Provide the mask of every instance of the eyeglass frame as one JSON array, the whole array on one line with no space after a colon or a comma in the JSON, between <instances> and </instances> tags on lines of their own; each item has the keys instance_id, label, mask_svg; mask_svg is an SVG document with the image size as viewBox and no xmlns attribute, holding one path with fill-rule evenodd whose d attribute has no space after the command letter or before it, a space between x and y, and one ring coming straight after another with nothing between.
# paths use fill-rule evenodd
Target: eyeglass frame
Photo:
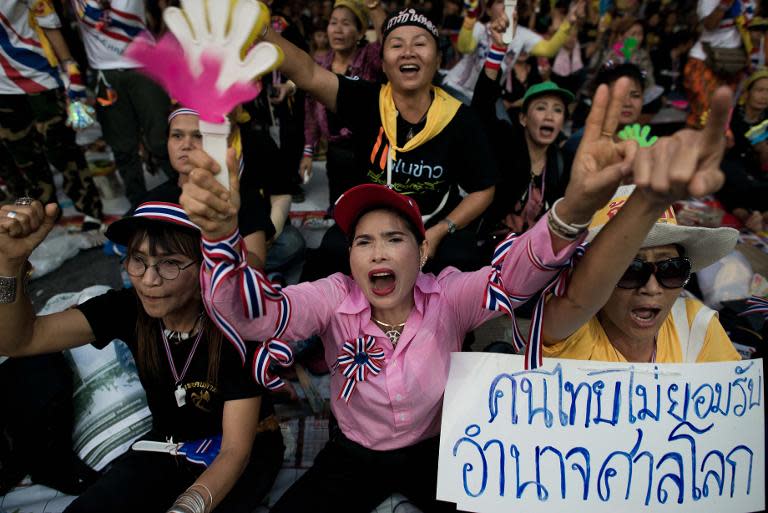
<instances>
[{"instance_id":1,"label":"eyeglass frame","mask_svg":"<svg viewBox=\"0 0 768 513\"><path fill-rule=\"evenodd\" d=\"M637 258L633 259L632 263L637 262L641 262L643 265L643 269L647 269L649 266L652 267L652 271L647 277L645 281L638 286L634 287L625 287L620 285L621 282L625 275L630 269L630 267L627 268L615 286L625 290L635 290L646 286L652 275L663 289L672 289L683 288L690 280L692 273L692 264L690 258L683 256L678 256L664 259L655 262L651 262ZM661 279L657 276L658 268L658 264L673 261L683 261L688 264L687 275L682 284L676 287L669 287L663 284Z\"/></svg>"},{"instance_id":2,"label":"eyeglass frame","mask_svg":"<svg viewBox=\"0 0 768 513\"><path fill-rule=\"evenodd\" d=\"M194 260L182 265L175 263L174 264L177 269L177 274L172 278L167 278L161 274L158 266L159 262L155 262L154 264L149 264L140 258L133 255L128 255L123 262L127 273L131 276L137 278L142 278L146 273L149 268L154 267L156 272L162 279L170 281L177 279L183 270L184 270L199 262ZM135 259L143 263L145 269L139 274L134 274L129 271L129 260L133 259Z\"/></svg>"}]
</instances>

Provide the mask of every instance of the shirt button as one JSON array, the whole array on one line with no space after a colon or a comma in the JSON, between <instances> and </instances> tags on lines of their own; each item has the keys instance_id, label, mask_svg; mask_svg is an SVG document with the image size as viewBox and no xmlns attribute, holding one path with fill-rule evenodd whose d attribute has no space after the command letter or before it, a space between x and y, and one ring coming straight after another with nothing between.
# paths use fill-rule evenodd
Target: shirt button
<instances>
[{"instance_id":1,"label":"shirt button","mask_svg":"<svg viewBox=\"0 0 768 513\"><path fill-rule=\"evenodd\" d=\"M396 399L397 401L401 401L402 400L402 396L401 394L397 394Z\"/></svg>"},{"instance_id":2,"label":"shirt button","mask_svg":"<svg viewBox=\"0 0 768 513\"><path fill-rule=\"evenodd\" d=\"M404 421L406 417L405 414L401 414L400 416L400 420L403 421Z\"/></svg>"}]
</instances>

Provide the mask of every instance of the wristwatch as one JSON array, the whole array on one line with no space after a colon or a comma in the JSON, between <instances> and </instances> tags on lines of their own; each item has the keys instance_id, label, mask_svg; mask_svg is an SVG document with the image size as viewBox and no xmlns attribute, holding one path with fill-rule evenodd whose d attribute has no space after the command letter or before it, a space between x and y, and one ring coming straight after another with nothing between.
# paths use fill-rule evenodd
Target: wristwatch
<instances>
[{"instance_id":1,"label":"wristwatch","mask_svg":"<svg viewBox=\"0 0 768 513\"><path fill-rule=\"evenodd\" d=\"M448 234L452 234L456 232L457 228L457 226L453 221L446 217L441 220L441 222L443 222L447 224L448 228Z\"/></svg>"}]
</instances>

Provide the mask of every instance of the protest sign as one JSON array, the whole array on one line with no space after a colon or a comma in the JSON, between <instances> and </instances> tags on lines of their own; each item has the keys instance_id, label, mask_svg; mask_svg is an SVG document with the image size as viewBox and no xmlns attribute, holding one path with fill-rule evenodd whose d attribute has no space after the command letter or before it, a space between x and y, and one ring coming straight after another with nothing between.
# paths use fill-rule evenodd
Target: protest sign
<instances>
[{"instance_id":1,"label":"protest sign","mask_svg":"<svg viewBox=\"0 0 768 513\"><path fill-rule=\"evenodd\" d=\"M545 359L543 367L525 371L522 356L474 353L453 353L450 374L444 400L437 497L458 504L460 510L487 513L503 512L616 513L650 512L743 513L765 509L765 453L763 360L697 364L637 364Z\"/></svg>"}]
</instances>

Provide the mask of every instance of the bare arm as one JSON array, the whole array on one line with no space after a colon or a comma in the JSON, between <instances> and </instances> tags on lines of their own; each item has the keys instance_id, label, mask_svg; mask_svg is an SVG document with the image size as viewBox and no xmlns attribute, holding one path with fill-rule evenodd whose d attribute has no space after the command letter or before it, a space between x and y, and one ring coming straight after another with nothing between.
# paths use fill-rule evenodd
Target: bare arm
<instances>
[{"instance_id":1,"label":"bare arm","mask_svg":"<svg viewBox=\"0 0 768 513\"><path fill-rule=\"evenodd\" d=\"M289 78L300 88L313 96L332 112L336 112L336 98L338 91L338 77L330 71L323 68L314 61L311 56L288 41L268 27L263 39L280 47L284 54L284 59L280 69Z\"/></svg>"},{"instance_id":2,"label":"bare arm","mask_svg":"<svg viewBox=\"0 0 768 513\"><path fill-rule=\"evenodd\" d=\"M725 179L719 168L725 146L723 134L731 99L730 91L723 87L713 95L711 120L703 131L683 130L669 137L662 138L652 147L639 151L633 163L634 181L637 187L626 204L598 235L574 271L566 294L561 297L552 297L545 307L543 328L545 340L556 342L569 336L592 317L605 305L619 280L655 222L669 205L678 199L690 196L701 196L718 190Z\"/></svg>"},{"instance_id":3,"label":"bare arm","mask_svg":"<svg viewBox=\"0 0 768 513\"><path fill-rule=\"evenodd\" d=\"M259 269L265 268L267 251L265 232L263 230L259 230L244 237L244 240L247 251L247 261L250 266Z\"/></svg>"},{"instance_id":4,"label":"bare arm","mask_svg":"<svg viewBox=\"0 0 768 513\"><path fill-rule=\"evenodd\" d=\"M717 29L725 14L728 10L732 4L732 2L725 4L722 2L716 6L710 14L701 19L701 22L705 30L711 31L712 30Z\"/></svg>"},{"instance_id":5,"label":"bare arm","mask_svg":"<svg viewBox=\"0 0 768 513\"><path fill-rule=\"evenodd\" d=\"M63 62L73 60L71 53L59 29L42 28L43 31L47 39L48 39L59 62Z\"/></svg>"},{"instance_id":6,"label":"bare arm","mask_svg":"<svg viewBox=\"0 0 768 513\"><path fill-rule=\"evenodd\" d=\"M484 212L490 205L493 200L495 189L493 186L486 189L470 193L446 216L460 229L468 225ZM430 257L433 257L441 241L448 233L448 224L444 222L440 222L427 230L426 237L429 242L429 247Z\"/></svg>"},{"instance_id":7,"label":"bare arm","mask_svg":"<svg viewBox=\"0 0 768 513\"><path fill-rule=\"evenodd\" d=\"M646 200L637 190L623 207L594 240L574 271L565 295L552 297L545 306L544 340L553 342L565 339L596 314L608 300L621 276L638 251L650 229L663 212L665 205L657 205ZM555 318L557 322L546 322Z\"/></svg>"},{"instance_id":8,"label":"bare arm","mask_svg":"<svg viewBox=\"0 0 768 513\"><path fill-rule=\"evenodd\" d=\"M47 206L45 211L39 202L35 202L31 205L5 205L0 210L0 277L16 277L16 298L14 302L0 304L0 355L13 356L23 356L60 351L64 349L86 344L94 340L94 335L84 315L78 310L71 310L38 318L23 286L27 259L32 250L41 242L50 231L55 221L59 209L53 204ZM16 212L16 218L6 217L10 211Z\"/></svg>"},{"instance_id":9,"label":"bare arm","mask_svg":"<svg viewBox=\"0 0 768 513\"><path fill-rule=\"evenodd\" d=\"M245 399L226 401L224 405L222 424L222 443L221 450L209 467L202 473L195 483L203 485L210 491L213 498L212 506L207 511L213 510L227 495L237 482L249 462L254 439L256 435L261 401L260 396Z\"/></svg>"},{"instance_id":10,"label":"bare arm","mask_svg":"<svg viewBox=\"0 0 768 513\"><path fill-rule=\"evenodd\" d=\"M289 215L291 203L291 196L287 194L282 194L280 195L276 195L270 196L271 210L271 214L270 216L273 224L276 230L275 239L280 235L287 221Z\"/></svg>"},{"instance_id":11,"label":"bare arm","mask_svg":"<svg viewBox=\"0 0 768 513\"><path fill-rule=\"evenodd\" d=\"M376 33L377 41L382 41L382 31L383 23L386 18L387 14L379 2L375 8L369 11L369 15L374 29Z\"/></svg>"}]
</instances>

